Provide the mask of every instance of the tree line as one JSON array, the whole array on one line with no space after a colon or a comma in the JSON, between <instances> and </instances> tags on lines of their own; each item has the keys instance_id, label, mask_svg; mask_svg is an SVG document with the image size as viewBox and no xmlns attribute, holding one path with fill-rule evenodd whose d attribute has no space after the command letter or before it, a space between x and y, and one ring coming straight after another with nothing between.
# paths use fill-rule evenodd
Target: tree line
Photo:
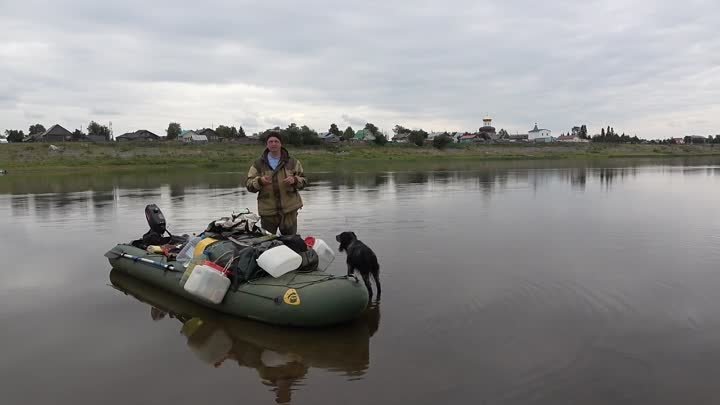
<instances>
[{"instance_id":1,"label":"tree line","mask_svg":"<svg viewBox=\"0 0 720 405\"><path fill-rule=\"evenodd\" d=\"M87 138L88 135L96 135L104 137L106 140L110 140L111 132L107 126L98 123L92 120L88 125L86 134L79 129L75 129L71 134L71 139L74 141L80 141ZM23 130L8 129L4 132L8 142L21 142L28 136L43 134L47 130L42 124L38 123L29 126L27 136Z\"/></svg>"},{"instance_id":2,"label":"tree line","mask_svg":"<svg viewBox=\"0 0 720 405\"><path fill-rule=\"evenodd\" d=\"M324 143L318 133L306 125L299 126L295 123L291 123L287 128L277 126L252 135L258 135L259 142L263 142L268 133L273 132L279 133L287 143L294 146L317 145ZM585 124L573 127L566 135L573 135L585 140L600 143L640 143L644 141L635 136L616 133L613 127L602 128L600 134L589 135ZM410 143L420 146L425 145L430 134L422 129L410 129L397 124L392 130L396 139L406 139ZM108 127L91 120L87 127L87 133L77 128L72 133L72 140L79 141L86 139L90 135L98 136L107 140L111 140L111 132ZM657 144L672 144L679 143L678 139L687 144L713 144L720 143L720 135L703 137L699 136L686 136L682 138L670 138L662 140L657 139L646 142ZM22 130L9 129L4 132L8 142L21 142L29 135L37 135L46 132L46 128L40 122L29 126L27 134ZM219 125L214 130L221 139L239 139L247 136L242 126ZM362 129L369 140L376 145L385 145L389 140L373 123L366 123ZM348 141L356 138L356 132L350 125L343 131L333 122L327 132L335 136L341 141ZM454 142L454 137L447 131L433 138L432 145L441 149ZM177 122L170 122L166 131L166 139L171 140L177 139L183 131L181 124ZM502 140L511 138L505 129L501 129L498 133L498 139ZM487 141L487 134L481 134Z\"/></svg>"}]
</instances>

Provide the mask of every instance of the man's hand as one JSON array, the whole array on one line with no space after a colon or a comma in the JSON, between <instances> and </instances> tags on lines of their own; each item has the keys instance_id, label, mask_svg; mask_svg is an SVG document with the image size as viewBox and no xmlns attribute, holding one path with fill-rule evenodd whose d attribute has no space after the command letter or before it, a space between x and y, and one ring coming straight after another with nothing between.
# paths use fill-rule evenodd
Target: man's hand
<instances>
[{"instance_id":1,"label":"man's hand","mask_svg":"<svg viewBox=\"0 0 720 405\"><path fill-rule=\"evenodd\" d=\"M292 185L296 183L296 180L294 176L288 176L290 177L286 177L283 181L286 185Z\"/></svg>"},{"instance_id":2,"label":"man's hand","mask_svg":"<svg viewBox=\"0 0 720 405\"><path fill-rule=\"evenodd\" d=\"M268 185L272 184L272 178L269 176L262 176L260 179L261 186L262 185Z\"/></svg>"}]
</instances>

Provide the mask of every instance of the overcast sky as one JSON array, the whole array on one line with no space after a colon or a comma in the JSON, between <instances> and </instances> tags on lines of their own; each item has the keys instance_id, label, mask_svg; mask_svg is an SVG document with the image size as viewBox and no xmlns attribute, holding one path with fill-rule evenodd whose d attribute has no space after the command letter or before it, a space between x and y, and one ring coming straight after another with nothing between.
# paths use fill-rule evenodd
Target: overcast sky
<instances>
[{"instance_id":1,"label":"overcast sky","mask_svg":"<svg viewBox=\"0 0 720 405\"><path fill-rule=\"evenodd\" d=\"M720 133L720 1L714 0L659 1L609 1L511 0L488 2L470 1L291 1L196 1L0 0L0 129L27 129L31 123L60 124L71 131L92 121L112 124L115 135L143 128L164 136L169 121L179 121L184 129L241 124L248 133L293 122L325 132L331 123L358 129L368 121L389 132L395 124L432 131L476 130L487 113L497 128L526 133L536 123L556 135L584 122L593 134L609 124L617 131L649 138Z\"/></svg>"}]
</instances>

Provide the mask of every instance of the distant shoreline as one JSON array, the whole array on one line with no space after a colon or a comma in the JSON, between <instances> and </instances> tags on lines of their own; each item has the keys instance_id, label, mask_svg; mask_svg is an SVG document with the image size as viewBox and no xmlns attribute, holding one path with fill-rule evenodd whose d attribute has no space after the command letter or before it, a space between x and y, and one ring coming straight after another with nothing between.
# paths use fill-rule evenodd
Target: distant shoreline
<instances>
[{"instance_id":1,"label":"distant shoreline","mask_svg":"<svg viewBox=\"0 0 720 405\"><path fill-rule=\"evenodd\" d=\"M600 144L596 143L554 144L491 144L453 145L444 150L406 145L389 145L383 146L355 145L309 147L288 147L291 154L299 158L308 169L319 170L328 170L346 167L355 169L364 167L381 170L398 164L421 165L431 162L463 161L468 162L511 160L591 160L621 158L651 158L720 156L720 146L710 145ZM145 169L164 170L186 168L244 170L263 150L262 145L239 145L230 143L198 145L185 145L173 143L130 143L114 144L60 143L54 144L62 149L52 151L49 143L0 145L0 170L7 170L11 174L15 172L51 171L55 173L93 170L112 171L129 171Z\"/></svg>"}]
</instances>

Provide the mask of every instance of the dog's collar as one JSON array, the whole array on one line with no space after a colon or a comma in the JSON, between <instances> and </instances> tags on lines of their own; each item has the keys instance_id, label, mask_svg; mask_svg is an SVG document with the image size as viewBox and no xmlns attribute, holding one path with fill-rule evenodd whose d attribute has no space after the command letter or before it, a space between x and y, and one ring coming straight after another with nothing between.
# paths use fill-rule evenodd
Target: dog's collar
<instances>
[{"instance_id":1,"label":"dog's collar","mask_svg":"<svg viewBox=\"0 0 720 405\"><path fill-rule=\"evenodd\" d=\"M355 239L351 241L351 242L346 245L342 247L343 248L338 250L343 251L347 252L348 248L349 248L358 240L356 239Z\"/></svg>"}]
</instances>

